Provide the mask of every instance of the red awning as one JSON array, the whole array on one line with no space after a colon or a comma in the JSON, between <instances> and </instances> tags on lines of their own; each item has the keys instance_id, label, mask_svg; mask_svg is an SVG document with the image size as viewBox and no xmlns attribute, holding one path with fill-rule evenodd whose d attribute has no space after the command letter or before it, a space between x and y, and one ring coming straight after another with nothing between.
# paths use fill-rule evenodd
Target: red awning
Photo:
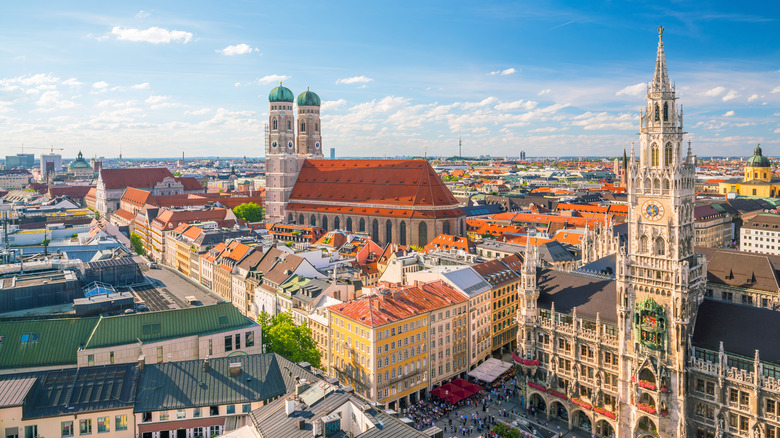
<instances>
[{"instance_id":1,"label":"red awning","mask_svg":"<svg viewBox=\"0 0 780 438\"><path fill-rule=\"evenodd\" d=\"M211 417L207 418L193 419L178 421L160 422L156 423L140 424L138 426L139 433L154 432L166 431L182 429L189 429L197 427L224 426L225 421L225 417Z\"/></svg>"}]
</instances>

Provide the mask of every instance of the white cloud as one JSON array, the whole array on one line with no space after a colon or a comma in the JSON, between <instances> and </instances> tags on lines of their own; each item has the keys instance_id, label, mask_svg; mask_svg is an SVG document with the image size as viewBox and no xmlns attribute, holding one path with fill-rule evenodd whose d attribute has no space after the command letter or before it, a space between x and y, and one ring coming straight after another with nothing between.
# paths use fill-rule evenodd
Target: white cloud
<instances>
[{"instance_id":1,"label":"white cloud","mask_svg":"<svg viewBox=\"0 0 780 438\"><path fill-rule=\"evenodd\" d=\"M48 111L52 110L56 108L63 109L73 108L76 104L74 102L62 99L61 93L57 91L46 91L38 100L37 104L41 109L43 111Z\"/></svg>"},{"instance_id":2,"label":"white cloud","mask_svg":"<svg viewBox=\"0 0 780 438\"><path fill-rule=\"evenodd\" d=\"M241 43L243 44L231 45L221 50L218 50L217 52L227 56L231 56L247 54L260 51L256 48L253 48L247 44Z\"/></svg>"},{"instance_id":3,"label":"white cloud","mask_svg":"<svg viewBox=\"0 0 780 438\"><path fill-rule=\"evenodd\" d=\"M537 102L533 101L525 101L521 99L516 101L510 102L506 102L500 103L495 106L495 109L500 111L515 110L520 109L527 110L531 110L537 106Z\"/></svg>"},{"instance_id":4,"label":"white cloud","mask_svg":"<svg viewBox=\"0 0 780 438\"><path fill-rule=\"evenodd\" d=\"M489 73L489 75L500 75L505 76L510 75L516 73L517 70L514 68L507 68L509 69L494 71Z\"/></svg>"},{"instance_id":5,"label":"white cloud","mask_svg":"<svg viewBox=\"0 0 780 438\"><path fill-rule=\"evenodd\" d=\"M92 87L99 90L103 89L107 88L109 84L103 81L99 81L92 84Z\"/></svg>"},{"instance_id":6,"label":"white cloud","mask_svg":"<svg viewBox=\"0 0 780 438\"><path fill-rule=\"evenodd\" d=\"M726 88L722 86L718 86L718 87L713 88L704 92L703 95L707 96L714 97L718 96L722 94L726 91Z\"/></svg>"},{"instance_id":7,"label":"white cloud","mask_svg":"<svg viewBox=\"0 0 780 438\"><path fill-rule=\"evenodd\" d=\"M778 86L774 88L774 89L770 92L774 94L775 93L780 93L780 86Z\"/></svg>"},{"instance_id":8,"label":"white cloud","mask_svg":"<svg viewBox=\"0 0 780 438\"><path fill-rule=\"evenodd\" d=\"M119 40L138 42L146 42L156 44L176 42L187 43L191 41L193 34L189 32L177 30L169 30L157 27L151 27L147 29L141 29L123 28L115 25L110 34L114 36Z\"/></svg>"},{"instance_id":9,"label":"white cloud","mask_svg":"<svg viewBox=\"0 0 780 438\"><path fill-rule=\"evenodd\" d=\"M169 98L165 96L153 95L148 98L144 101L148 104L154 105L159 104L167 100Z\"/></svg>"},{"instance_id":10,"label":"white cloud","mask_svg":"<svg viewBox=\"0 0 780 438\"><path fill-rule=\"evenodd\" d=\"M368 83L373 81L373 79L365 76L354 76L354 77L338 79L336 82L338 84L363 84Z\"/></svg>"},{"instance_id":11,"label":"white cloud","mask_svg":"<svg viewBox=\"0 0 780 438\"><path fill-rule=\"evenodd\" d=\"M346 104L346 100L344 99L337 99L339 100L331 101L322 101L321 106L322 111L326 111L334 109L342 106Z\"/></svg>"},{"instance_id":12,"label":"white cloud","mask_svg":"<svg viewBox=\"0 0 780 438\"><path fill-rule=\"evenodd\" d=\"M137 18L144 19L142 18L147 18L151 15L150 13L143 10L141 10L134 16Z\"/></svg>"},{"instance_id":13,"label":"white cloud","mask_svg":"<svg viewBox=\"0 0 780 438\"><path fill-rule=\"evenodd\" d=\"M235 82L234 85L234 87L238 87L242 84L239 82Z\"/></svg>"},{"instance_id":14,"label":"white cloud","mask_svg":"<svg viewBox=\"0 0 780 438\"><path fill-rule=\"evenodd\" d=\"M267 75L265 76L257 79L257 82L262 85L278 82L282 82L286 80L290 79L290 76L284 75Z\"/></svg>"},{"instance_id":15,"label":"white cloud","mask_svg":"<svg viewBox=\"0 0 780 438\"><path fill-rule=\"evenodd\" d=\"M540 91L536 94L540 96L548 94L551 92L551 89L549 88L545 89L544 89Z\"/></svg>"},{"instance_id":16,"label":"white cloud","mask_svg":"<svg viewBox=\"0 0 780 438\"><path fill-rule=\"evenodd\" d=\"M753 94L748 98L748 102L752 102L758 99L759 97L759 95L757 94Z\"/></svg>"},{"instance_id":17,"label":"white cloud","mask_svg":"<svg viewBox=\"0 0 780 438\"><path fill-rule=\"evenodd\" d=\"M133 89L143 90L151 88L150 87L150 83L148 82L143 82L145 83L141 83L133 85L130 87Z\"/></svg>"},{"instance_id":18,"label":"white cloud","mask_svg":"<svg viewBox=\"0 0 780 438\"><path fill-rule=\"evenodd\" d=\"M203 109L189 111L185 111L184 115L203 115L209 113L211 110L208 108L201 108Z\"/></svg>"},{"instance_id":19,"label":"white cloud","mask_svg":"<svg viewBox=\"0 0 780 438\"><path fill-rule=\"evenodd\" d=\"M552 127L545 127L533 129L528 132L535 132L533 133L540 132L556 132L565 131L569 129L568 127L554 127L550 126Z\"/></svg>"},{"instance_id":20,"label":"white cloud","mask_svg":"<svg viewBox=\"0 0 780 438\"><path fill-rule=\"evenodd\" d=\"M464 109L473 109L487 106L492 105L499 102L499 99L491 96L486 98L479 102L470 102L462 103L461 106Z\"/></svg>"},{"instance_id":21,"label":"white cloud","mask_svg":"<svg viewBox=\"0 0 780 438\"><path fill-rule=\"evenodd\" d=\"M627 86L616 92L616 95L620 96L622 95L635 97L642 96L646 92L647 86L645 83L638 83L638 84Z\"/></svg>"},{"instance_id":22,"label":"white cloud","mask_svg":"<svg viewBox=\"0 0 780 438\"><path fill-rule=\"evenodd\" d=\"M724 117L729 117L734 116L735 112L732 110L730 110L723 114Z\"/></svg>"},{"instance_id":23,"label":"white cloud","mask_svg":"<svg viewBox=\"0 0 780 438\"><path fill-rule=\"evenodd\" d=\"M71 78L62 82L62 85L73 86L79 86L84 85L75 78Z\"/></svg>"},{"instance_id":24,"label":"white cloud","mask_svg":"<svg viewBox=\"0 0 780 438\"><path fill-rule=\"evenodd\" d=\"M735 90L730 90L722 99L723 102L726 102L734 99L740 96L739 95Z\"/></svg>"}]
</instances>

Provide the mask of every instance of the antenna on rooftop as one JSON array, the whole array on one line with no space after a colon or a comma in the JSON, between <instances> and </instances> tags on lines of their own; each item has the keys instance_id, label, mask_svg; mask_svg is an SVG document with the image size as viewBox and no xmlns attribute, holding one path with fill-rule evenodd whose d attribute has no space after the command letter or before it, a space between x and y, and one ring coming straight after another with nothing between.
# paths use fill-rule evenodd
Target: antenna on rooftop
<instances>
[{"instance_id":1,"label":"antenna on rooftop","mask_svg":"<svg viewBox=\"0 0 780 438\"><path fill-rule=\"evenodd\" d=\"M459 132L458 143L458 157L462 158L462 144L461 135Z\"/></svg>"}]
</instances>

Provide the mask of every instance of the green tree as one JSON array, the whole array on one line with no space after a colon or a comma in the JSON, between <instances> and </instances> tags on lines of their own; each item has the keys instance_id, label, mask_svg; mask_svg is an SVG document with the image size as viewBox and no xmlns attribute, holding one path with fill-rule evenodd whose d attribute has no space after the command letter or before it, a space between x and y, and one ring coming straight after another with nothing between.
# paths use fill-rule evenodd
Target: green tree
<instances>
[{"instance_id":1,"label":"green tree","mask_svg":"<svg viewBox=\"0 0 780 438\"><path fill-rule=\"evenodd\" d=\"M519 430L509 426L504 423L500 423L493 426L492 432L496 433L499 437L504 438L520 438L520 434Z\"/></svg>"},{"instance_id":2,"label":"green tree","mask_svg":"<svg viewBox=\"0 0 780 438\"><path fill-rule=\"evenodd\" d=\"M255 203L244 203L237 206L233 209L234 214L239 218L245 221L250 222L258 222L263 220L264 214L264 209L259 205Z\"/></svg>"},{"instance_id":3,"label":"green tree","mask_svg":"<svg viewBox=\"0 0 780 438\"><path fill-rule=\"evenodd\" d=\"M301 325L296 325L293 320L291 312L284 312L272 317L263 310L257 319L261 326L263 343L266 347L266 352L279 354L295 362L305 361L318 369L321 365L321 355L312 336L311 328L305 323Z\"/></svg>"},{"instance_id":4,"label":"green tree","mask_svg":"<svg viewBox=\"0 0 780 438\"><path fill-rule=\"evenodd\" d=\"M132 233L131 236L131 243L134 249L137 254L142 256L145 255L145 250L143 246L143 243L140 237L136 233Z\"/></svg>"}]
</instances>

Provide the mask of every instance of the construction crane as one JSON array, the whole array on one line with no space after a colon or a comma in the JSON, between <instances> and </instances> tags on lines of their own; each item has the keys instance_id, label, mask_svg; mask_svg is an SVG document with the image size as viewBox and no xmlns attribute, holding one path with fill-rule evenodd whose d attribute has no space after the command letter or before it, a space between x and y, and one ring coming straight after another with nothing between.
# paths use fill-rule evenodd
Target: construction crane
<instances>
[{"instance_id":1,"label":"construction crane","mask_svg":"<svg viewBox=\"0 0 780 438\"><path fill-rule=\"evenodd\" d=\"M51 154L53 154L55 150L61 151L65 149L60 147L55 147L52 145L48 146L50 147L26 147L29 149L42 149L46 150L46 149L50 150ZM24 153L25 146L23 145L15 148L17 148L22 149L22 153Z\"/></svg>"}]
</instances>

